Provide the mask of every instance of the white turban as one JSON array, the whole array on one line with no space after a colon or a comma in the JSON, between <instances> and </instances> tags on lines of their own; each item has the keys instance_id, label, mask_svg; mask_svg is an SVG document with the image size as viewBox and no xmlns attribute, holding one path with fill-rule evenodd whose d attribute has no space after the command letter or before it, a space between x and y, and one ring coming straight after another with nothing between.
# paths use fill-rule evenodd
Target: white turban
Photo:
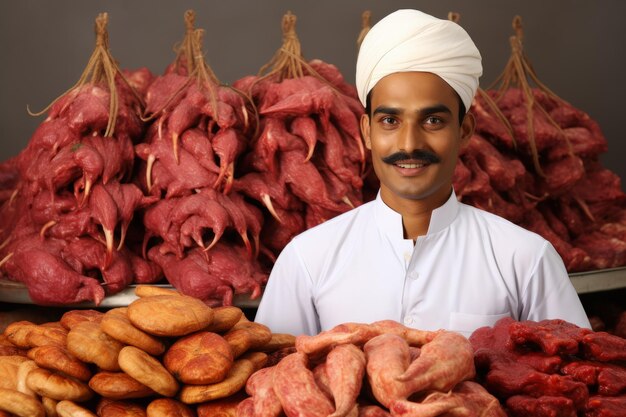
<instances>
[{"instance_id":1,"label":"white turban","mask_svg":"<svg viewBox=\"0 0 626 417\"><path fill-rule=\"evenodd\" d=\"M392 73L413 71L434 73L443 79L456 91L467 109L469 109L478 87L478 79L482 74L481 55L468 34L461 26L449 20L439 19L416 10L404 9L392 13L381 20L369 30L360 47L356 69L356 86L361 103L365 106L367 95L379 80Z\"/></svg>"}]
</instances>

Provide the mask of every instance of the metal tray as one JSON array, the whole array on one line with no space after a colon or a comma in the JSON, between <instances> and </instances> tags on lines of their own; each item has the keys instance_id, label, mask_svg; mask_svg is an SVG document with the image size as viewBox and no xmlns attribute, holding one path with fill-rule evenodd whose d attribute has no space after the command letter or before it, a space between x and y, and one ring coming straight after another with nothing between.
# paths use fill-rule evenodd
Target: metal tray
<instances>
[{"instance_id":1,"label":"metal tray","mask_svg":"<svg viewBox=\"0 0 626 417\"><path fill-rule=\"evenodd\" d=\"M60 306L60 307L83 308L104 308L125 307L138 298L134 292L136 286L132 284L114 295L106 296L101 303L97 306L92 302L84 302ZM0 302L20 304L35 304L30 297L26 285L20 282L13 281L6 279L0 279ZM233 305L242 308L257 308L260 301L260 297L251 301L248 294L243 294L233 296ZM151 284L158 287L173 289L172 285L160 284Z\"/></svg>"},{"instance_id":2,"label":"metal tray","mask_svg":"<svg viewBox=\"0 0 626 417\"><path fill-rule=\"evenodd\" d=\"M579 295L580 294L625 288L626 288L626 267L615 268L585 272L573 273L569 275L573 285Z\"/></svg>"},{"instance_id":3,"label":"metal tray","mask_svg":"<svg viewBox=\"0 0 626 417\"><path fill-rule=\"evenodd\" d=\"M626 288L626 267L575 273L569 275L574 287L579 294ZM27 287L23 283L0 278L0 302L4 302L20 304L34 304L28 293ZM92 302L73 303L70 307L81 308L92 308L97 307L102 308L125 307L138 298L134 293L135 285L131 285L118 293L105 297L98 307ZM257 308L260 302L261 297L251 301L247 294L233 296L233 305L243 308ZM172 285L162 284L152 284L159 287L173 289Z\"/></svg>"}]
</instances>

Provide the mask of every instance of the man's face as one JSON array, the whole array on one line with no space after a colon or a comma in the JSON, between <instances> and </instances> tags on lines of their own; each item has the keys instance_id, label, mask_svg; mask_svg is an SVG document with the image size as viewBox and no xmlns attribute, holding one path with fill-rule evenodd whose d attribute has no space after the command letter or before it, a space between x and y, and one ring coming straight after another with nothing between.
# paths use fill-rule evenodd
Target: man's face
<instances>
[{"instance_id":1,"label":"man's face","mask_svg":"<svg viewBox=\"0 0 626 417\"><path fill-rule=\"evenodd\" d=\"M366 146L371 150L374 169L381 183L381 194L386 204L395 209L409 200L421 201L435 208L447 201L451 190L453 174L461 144L469 138L473 131L474 121L471 115L466 116L462 124L458 121L459 99L454 90L436 74L423 72L401 72L386 76L376 84L371 93L371 117L365 114L361 120L361 127Z\"/></svg>"}]
</instances>

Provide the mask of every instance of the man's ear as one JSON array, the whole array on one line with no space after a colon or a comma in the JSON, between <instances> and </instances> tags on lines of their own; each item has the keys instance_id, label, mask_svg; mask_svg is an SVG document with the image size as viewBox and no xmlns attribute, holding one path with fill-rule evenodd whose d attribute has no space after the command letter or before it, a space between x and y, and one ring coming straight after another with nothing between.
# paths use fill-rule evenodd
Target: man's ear
<instances>
[{"instance_id":1,"label":"man's ear","mask_svg":"<svg viewBox=\"0 0 626 417\"><path fill-rule=\"evenodd\" d=\"M371 150L370 122L370 117L366 114L362 114L360 120L360 126L361 134L363 138L365 145L367 149Z\"/></svg>"},{"instance_id":2,"label":"man's ear","mask_svg":"<svg viewBox=\"0 0 626 417\"><path fill-rule=\"evenodd\" d=\"M461 136L460 141L462 146L468 142L474 132L475 126L475 119L472 113L468 112L465 115L465 116L461 125Z\"/></svg>"}]
</instances>

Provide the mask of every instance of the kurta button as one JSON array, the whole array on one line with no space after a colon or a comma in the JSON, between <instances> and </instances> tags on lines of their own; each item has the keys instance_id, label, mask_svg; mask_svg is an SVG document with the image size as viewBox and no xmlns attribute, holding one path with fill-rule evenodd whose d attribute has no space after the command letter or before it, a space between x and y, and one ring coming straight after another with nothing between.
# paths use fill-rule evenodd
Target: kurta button
<instances>
[{"instance_id":1,"label":"kurta button","mask_svg":"<svg viewBox=\"0 0 626 417\"><path fill-rule=\"evenodd\" d=\"M404 258L406 262L410 261L412 255L411 252L405 252L404 254Z\"/></svg>"},{"instance_id":2,"label":"kurta button","mask_svg":"<svg viewBox=\"0 0 626 417\"><path fill-rule=\"evenodd\" d=\"M415 280L419 277L419 273L415 271L411 271L413 272L410 272L408 276L409 276L410 279Z\"/></svg>"},{"instance_id":3,"label":"kurta button","mask_svg":"<svg viewBox=\"0 0 626 417\"><path fill-rule=\"evenodd\" d=\"M413 321L412 317L408 316L406 318L405 316L404 323L408 325L409 325L413 323Z\"/></svg>"}]
</instances>

